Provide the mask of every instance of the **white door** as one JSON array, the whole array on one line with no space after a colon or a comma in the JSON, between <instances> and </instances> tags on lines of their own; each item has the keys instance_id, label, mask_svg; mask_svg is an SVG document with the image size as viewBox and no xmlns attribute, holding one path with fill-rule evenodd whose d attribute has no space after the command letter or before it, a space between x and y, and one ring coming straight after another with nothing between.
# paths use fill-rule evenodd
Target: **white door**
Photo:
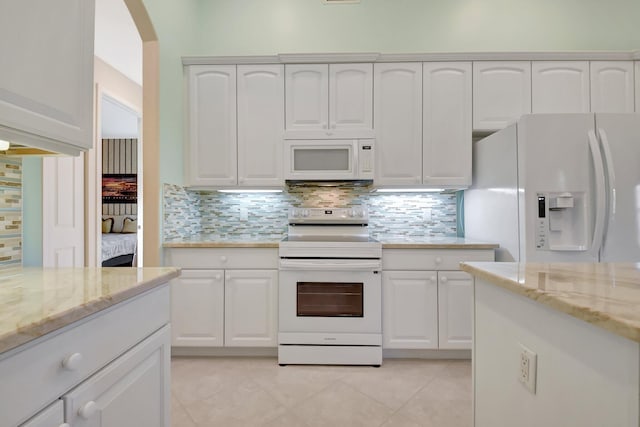
<instances>
[{"instance_id":1,"label":"white door","mask_svg":"<svg viewBox=\"0 0 640 427\"><path fill-rule=\"evenodd\" d=\"M376 185L415 185L421 183L422 171L422 63L375 63L374 68L374 116L376 140L376 163L374 180Z\"/></svg>"},{"instance_id":2,"label":"white door","mask_svg":"<svg viewBox=\"0 0 640 427\"><path fill-rule=\"evenodd\" d=\"M438 271L438 340L440 349L471 349L472 337L473 277L465 272L455 271Z\"/></svg>"},{"instance_id":3,"label":"white door","mask_svg":"<svg viewBox=\"0 0 640 427\"><path fill-rule=\"evenodd\" d=\"M224 270L191 270L185 269L179 278L172 280L171 285L171 325L172 345L179 347L215 347L224 346Z\"/></svg>"},{"instance_id":4,"label":"white door","mask_svg":"<svg viewBox=\"0 0 640 427\"><path fill-rule=\"evenodd\" d=\"M373 124L373 64L329 64L329 131L367 131L372 132ZM362 137L365 135L355 133L353 137Z\"/></svg>"},{"instance_id":5,"label":"white door","mask_svg":"<svg viewBox=\"0 0 640 427\"><path fill-rule=\"evenodd\" d=\"M278 314L277 308L278 270L227 270L225 280L225 346L252 347L277 347L277 336Z\"/></svg>"},{"instance_id":6,"label":"white door","mask_svg":"<svg viewBox=\"0 0 640 427\"><path fill-rule=\"evenodd\" d=\"M188 163L185 167L187 184L192 185L203 185L222 186L235 185L237 181L236 87L236 65L190 65L188 69L188 85L189 133L187 146L189 150Z\"/></svg>"},{"instance_id":7,"label":"white door","mask_svg":"<svg viewBox=\"0 0 640 427\"><path fill-rule=\"evenodd\" d=\"M520 116L531 112L531 63L527 61L481 61L473 63L473 129L477 131L493 131L501 129L518 120Z\"/></svg>"},{"instance_id":8,"label":"white door","mask_svg":"<svg viewBox=\"0 0 640 427\"><path fill-rule=\"evenodd\" d=\"M311 137L325 135L328 129L328 64L286 64L285 69L286 118L285 123L288 136L295 138Z\"/></svg>"},{"instance_id":9,"label":"white door","mask_svg":"<svg viewBox=\"0 0 640 427\"><path fill-rule=\"evenodd\" d=\"M415 349L438 349L438 296L437 273L433 271L383 271L383 348Z\"/></svg>"},{"instance_id":10,"label":"white door","mask_svg":"<svg viewBox=\"0 0 640 427\"><path fill-rule=\"evenodd\" d=\"M422 180L424 185L434 185L465 187L471 185L472 135L472 67L470 62L423 63L423 153Z\"/></svg>"},{"instance_id":11,"label":"white door","mask_svg":"<svg viewBox=\"0 0 640 427\"><path fill-rule=\"evenodd\" d=\"M19 426L21 427L63 427L64 419L63 400L56 400L55 402L24 423Z\"/></svg>"},{"instance_id":12,"label":"white door","mask_svg":"<svg viewBox=\"0 0 640 427\"><path fill-rule=\"evenodd\" d=\"M282 169L282 141L284 129L284 65L238 65L237 69L238 137L238 186L283 186Z\"/></svg>"},{"instance_id":13,"label":"white door","mask_svg":"<svg viewBox=\"0 0 640 427\"><path fill-rule=\"evenodd\" d=\"M131 349L64 396L66 422L74 427L170 427L170 359L169 326L167 325Z\"/></svg>"},{"instance_id":14,"label":"white door","mask_svg":"<svg viewBox=\"0 0 640 427\"><path fill-rule=\"evenodd\" d=\"M43 267L84 267L84 154L76 157L43 157L43 194L42 198L43 204Z\"/></svg>"},{"instance_id":15,"label":"white door","mask_svg":"<svg viewBox=\"0 0 640 427\"><path fill-rule=\"evenodd\" d=\"M634 112L634 65L632 61L592 61L590 65L591 69L591 111L597 113L601 112L608 113L627 113Z\"/></svg>"},{"instance_id":16,"label":"white door","mask_svg":"<svg viewBox=\"0 0 640 427\"><path fill-rule=\"evenodd\" d=\"M609 183L608 195L609 199L609 221L600 258L601 262L640 262L640 170L638 163L640 156L640 114L596 114L596 127L604 149L606 167Z\"/></svg>"},{"instance_id":17,"label":"white door","mask_svg":"<svg viewBox=\"0 0 640 427\"><path fill-rule=\"evenodd\" d=\"M533 61L532 66L532 113L590 113L590 90L589 67L588 61Z\"/></svg>"}]
</instances>

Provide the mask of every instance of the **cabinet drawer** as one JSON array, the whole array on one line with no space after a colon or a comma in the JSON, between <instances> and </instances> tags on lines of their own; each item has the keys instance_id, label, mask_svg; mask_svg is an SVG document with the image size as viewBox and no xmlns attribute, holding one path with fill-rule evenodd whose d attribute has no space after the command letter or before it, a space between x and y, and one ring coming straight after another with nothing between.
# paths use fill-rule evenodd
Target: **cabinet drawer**
<instances>
[{"instance_id":1,"label":"cabinet drawer","mask_svg":"<svg viewBox=\"0 0 640 427\"><path fill-rule=\"evenodd\" d=\"M279 260L278 255L278 248L167 248L165 251L165 260L164 264L167 266L179 266L183 268L200 269L277 269Z\"/></svg>"},{"instance_id":2,"label":"cabinet drawer","mask_svg":"<svg viewBox=\"0 0 640 427\"><path fill-rule=\"evenodd\" d=\"M383 270L460 270L459 263L465 261L494 261L494 251L490 249L383 249L382 260Z\"/></svg>"},{"instance_id":3,"label":"cabinet drawer","mask_svg":"<svg viewBox=\"0 0 640 427\"><path fill-rule=\"evenodd\" d=\"M61 426L64 422L64 410L62 400L59 399L25 423L20 425L20 427L46 427Z\"/></svg>"},{"instance_id":4,"label":"cabinet drawer","mask_svg":"<svg viewBox=\"0 0 640 427\"><path fill-rule=\"evenodd\" d=\"M9 426L17 425L42 409L48 404L132 347L141 340L169 322L170 305L169 286L162 286L131 300L119 304L110 309L97 313L89 318L64 328L53 336L37 342L32 345L26 344L25 349L14 353L0 361L0 377L2 381L0 388L0 413L2 417L1 424ZM66 359L67 369L62 365ZM81 355L79 361L76 355Z\"/></svg>"}]
</instances>

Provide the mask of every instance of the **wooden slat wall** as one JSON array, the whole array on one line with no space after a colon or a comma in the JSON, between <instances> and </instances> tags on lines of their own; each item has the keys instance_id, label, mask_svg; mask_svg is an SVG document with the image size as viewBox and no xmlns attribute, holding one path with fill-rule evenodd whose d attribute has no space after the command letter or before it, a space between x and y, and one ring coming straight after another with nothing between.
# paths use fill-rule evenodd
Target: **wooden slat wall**
<instances>
[{"instance_id":1,"label":"wooden slat wall","mask_svg":"<svg viewBox=\"0 0 640 427\"><path fill-rule=\"evenodd\" d=\"M102 139L102 174L133 174L137 173L137 139ZM137 215L137 204L121 204L102 204L102 215Z\"/></svg>"}]
</instances>

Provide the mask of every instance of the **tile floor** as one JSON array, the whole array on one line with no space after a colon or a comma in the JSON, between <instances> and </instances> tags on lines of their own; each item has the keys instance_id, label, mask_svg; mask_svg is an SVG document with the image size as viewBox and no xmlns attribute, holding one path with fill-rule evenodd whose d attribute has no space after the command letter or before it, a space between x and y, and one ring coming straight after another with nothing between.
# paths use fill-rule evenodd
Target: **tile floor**
<instances>
[{"instance_id":1,"label":"tile floor","mask_svg":"<svg viewBox=\"0 0 640 427\"><path fill-rule=\"evenodd\" d=\"M469 427L471 423L471 363L467 360L427 360L385 359L382 368L330 366L293 366L279 367L275 358L181 358L172 359L172 427L236 426L311 427L329 426L333 427L372 426L397 427L429 426L438 427Z\"/></svg>"}]
</instances>

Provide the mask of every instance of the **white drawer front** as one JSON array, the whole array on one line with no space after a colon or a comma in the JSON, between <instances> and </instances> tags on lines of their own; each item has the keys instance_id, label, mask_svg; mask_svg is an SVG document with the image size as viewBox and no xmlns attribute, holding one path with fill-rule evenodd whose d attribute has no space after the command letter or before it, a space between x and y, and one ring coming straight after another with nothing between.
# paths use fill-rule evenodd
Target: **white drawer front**
<instances>
[{"instance_id":1,"label":"white drawer front","mask_svg":"<svg viewBox=\"0 0 640 427\"><path fill-rule=\"evenodd\" d=\"M494 261L494 251L491 249L383 249L382 260L383 270L460 270L459 263L465 261Z\"/></svg>"},{"instance_id":2,"label":"white drawer front","mask_svg":"<svg viewBox=\"0 0 640 427\"><path fill-rule=\"evenodd\" d=\"M119 304L112 309L96 314L89 320L78 325L65 328L61 333L30 346L0 361L0 424L10 426L17 425L42 409L48 404L110 362L140 341L169 322L170 304L169 286L161 286L132 300ZM67 369L62 365L67 359Z\"/></svg>"},{"instance_id":3,"label":"white drawer front","mask_svg":"<svg viewBox=\"0 0 640 427\"><path fill-rule=\"evenodd\" d=\"M164 266L176 266L184 268L201 269L277 269L279 260L278 255L278 248L164 248Z\"/></svg>"}]
</instances>

